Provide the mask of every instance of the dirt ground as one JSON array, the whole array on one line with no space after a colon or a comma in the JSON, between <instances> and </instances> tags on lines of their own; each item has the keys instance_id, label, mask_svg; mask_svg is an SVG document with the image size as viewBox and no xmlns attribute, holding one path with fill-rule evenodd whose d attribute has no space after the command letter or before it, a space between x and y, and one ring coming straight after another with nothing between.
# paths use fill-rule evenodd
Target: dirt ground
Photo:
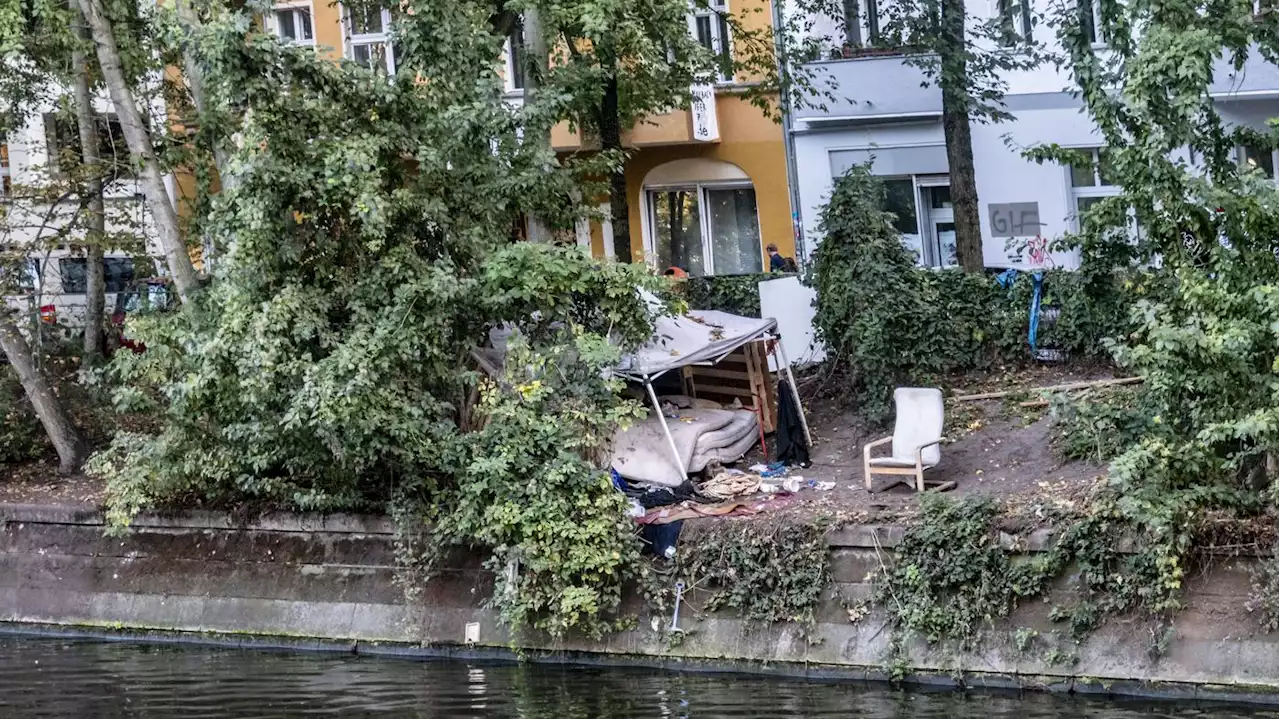
<instances>
[{"instance_id":1,"label":"dirt ground","mask_svg":"<svg viewBox=\"0 0 1280 719\"><path fill-rule=\"evenodd\" d=\"M1037 517L1053 506L1066 508L1081 500L1106 473L1105 466L1081 461L1064 461L1052 447L1051 426L1047 407L1022 407L1020 403L1040 399L1034 388L1114 377L1107 368L1048 366L970 376L947 393L945 433L940 465L925 472L925 479L956 482L949 495L987 494L999 497ZM813 387L823 379L811 377L798 381L806 398L806 412L814 442L810 455L812 467L791 469L789 476L836 484L830 491L802 488L783 512L832 517L841 522L871 521L912 514L920 500L914 488L901 483L873 493L865 488L862 458L864 444L892 434L892 428L869 428L859 421L852 409ZM955 396L1008 390L1011 395L993 400L955 401ZM758 449L734 467L744 468L765 458ZM893 484L893 476L875 476L873 490Z\"/></svg>"},{"instance_id":2,"label":"dirt ground","mask_svg":"<svg viewBox=\"0 0 1280 719\"><path fill-rule=\"evenodd\" d=\"M1019 407L1020 402L1036 398L1031 388L1110 377L1107 369L1040 367L981 375L968 375L947 394L945 435L941 464L926 473L926 478L957 483L952 495L987 494L1010 498L1035 513L1041 508L1078 501L1105 472L1104 467L1087 462L1063 462L1051 447L1050 424L1046 409ZM891 434L891 429L865 427L850 408L831 396L834 379L812 374L800 381L814 443L811 453L812 467L791 470L790 475L835 484L828 492L805 487L787 503L784 512L828 516L844 521L872 521L910 514L919 503L916 491L904 484L880 492L868 494L863 481L862 450L866 442ZM87 476L59 477L52 458L35 462L0 466L0 503L51 503L102 504L103 483ZM991 391L1012 391L1010 397L992 400L957 402L951 396ZM758 448L735 467L744 468L765 459ZM877 478L873 487L887 483L891 478Z\"/></svg>"},{"instance_id":3,"label":"dirt ground","mask_svg":"<svg viewBox=\"0 0 1280 719\"><path fill-rule=\"evenodd\" d=\"M63 477L58 474L56 460L46 459L27 463L0 464L0 503L39 504L87 504L97 506L102 504L104 491L103 481L83 475Z\"/></svg>"}]
</instances>

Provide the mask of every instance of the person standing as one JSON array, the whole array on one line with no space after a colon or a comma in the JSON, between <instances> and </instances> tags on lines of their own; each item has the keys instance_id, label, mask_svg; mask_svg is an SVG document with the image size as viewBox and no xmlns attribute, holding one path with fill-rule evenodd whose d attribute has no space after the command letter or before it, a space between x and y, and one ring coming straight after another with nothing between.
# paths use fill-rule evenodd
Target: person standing
<instances>
[{"instance_id":1,"label":"person standing","mask_svg":"<svg viewBox=\"0 0 1280 719\"><path fill-rule=\"evenodd\" d=\"M769 268L770 272L776 272L785 271L786 265L786 259L782 257L776 244L771 243L766 246L766 250L769 256Z\"/></svg>"}]
</instances>

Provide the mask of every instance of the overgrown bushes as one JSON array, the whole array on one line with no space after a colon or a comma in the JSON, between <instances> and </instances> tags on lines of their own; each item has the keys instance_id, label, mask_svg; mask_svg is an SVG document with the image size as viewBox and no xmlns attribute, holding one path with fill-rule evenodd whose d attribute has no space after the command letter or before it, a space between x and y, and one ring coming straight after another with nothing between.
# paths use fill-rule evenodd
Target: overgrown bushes
<instances>
[{"instance_id":1,"label":"overgrown bushes","mask_svg":"<svg viewBox=\"0 0 1280 719\"><path fill-rule=\"evenodd\" d=\"M1028 324L1033 288L1031 276L1023 272L1006 290L991 276L966 273L958 269L935 270L918 268L883 207L884 185L863 166L856 166L838 181L820 222L825 237L816 252L809 280L818 293L815 327L832 355L849 369L854 399L865 414L874 420L884 415L894 386L934 382L947 373L1029 361ZM1144 273L1115 274L1102 279L1066 271L1046 271L1041 306L1060 309L1056 322L1041 324L1037 345L1055 347L1079 356L1092 357L1106 354L1105 337L1127 333L1127 304L1140 293L1149 292L1155 280Z\"/></svg>"},{"instance_id":2,"label":"overgrown bushes","mask_svg":"<svg viewBox=\"0 0 1280 719\"><path fill-rule=\"evenodd\" d=\"M15 462L37 458L49 452L51 445L43 429L11 368L6 365L0 365L0 463Z\"/></svg>"},{"instance_id":3,"label":"overgrown bushes","mask_svg":"<svg viewBox=\"0 0 1280 719\"><path fill-rule=\"evenodd\" d=\"M714 276L688 278L684 284L684 292L689 308L699 310L717 310L748 317L761 317L761 310L758 284L774 276L763 272L762 274Z\"/></svg>"}]
</instances>

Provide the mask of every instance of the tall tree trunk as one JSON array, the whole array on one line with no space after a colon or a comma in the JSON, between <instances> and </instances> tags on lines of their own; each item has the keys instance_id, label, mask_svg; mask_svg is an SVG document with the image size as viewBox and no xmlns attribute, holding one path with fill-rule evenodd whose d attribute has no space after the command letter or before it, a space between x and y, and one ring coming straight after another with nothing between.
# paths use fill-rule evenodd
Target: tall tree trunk
<instances>
[{"instance_id":1,"label":"tall tree trunk","mask_svg":"<svg viewBox=\"0 0 1280 719\"><path fill-rule=\"evenodd\" d=\"M105 219L103 197L103 172L99 150L99 138L93 110L90 90L88 60L77 43L73 46L71 59L74 77L74 100L81 151L80 160L88 175L86 189L88 196L86 204L87 220L84 240L86 255L86 302L83 352L86 360L93 361L102 358L105 353L104 325L105 321L105 283L103 258L105 231ZM77 40L85 38L83 19L75 0L70 0Z\"/></svg>"},{"instance_id":2,"label":"tall tree trunk","mask_svg":"<svg viewBox=\"0 0 1280 719\"><path fill-rule=\"evenodd\" d=\"M203 69L193 56L192 49L189 42L182 45L182 52L185 84L190 93L197 116L197 120L203 128L211 109L206 100L203 81ZM233 188L236 180L227 173L229 154L222 137L210 133L209 138L214 158L215 168L221 188L225 190ZM175 7L179 18L187 33L192 33L200 27L200 22L189 0L177 0ZM211 273L215 250L211 236L207 232L202 242L203 251L202 256L206 273Z\"/></svg>"},{"instance_id":3,"label":"tall tree trunk","mask_svg":"<svg viewBox=\"0 0 1280 719\"><path fill-rule=\"evenodd\" d=\"M29 345L9 316L0 318L0 347L13 367L26 394L59 456L59 471L64 474L72 474L79 470L90 452L88 443L69 417L45 376L37 368Z\"/></svg>"},{"instance_id":4,"label":"tall tree trunk","mask_svg":"<svg viewBox=\"0 0 1280 719\"><path fill-rule=\"evenodd\" d=\"M169 270L179 297L185 303L189 303L199 289L197 276L179 230L176 212L166 187L150 136L137 105L134 94L125 81L119 52L111 23L104 11L102 0L77 0L89 26L95 44L101 70L133 159L141 168L142 187L156 227Z\"/></svg>"},{"instance_id":5,"label":"tall tree trunk","mask_svg":"<svg viewBox=\"0 0 1280 719\"><path fill-rule=\"evenodd\" d=\"M630 263L633 258L631 241L625 163L610 174L609 180L610 190L610 208L615 258L621 262ZM617 73L616 63L605 84L599 115L599 128L602 150L618 152L622 150Z\"/></svg>"},{"instance_id":6,"label":"tall tree trunk","mask_svg":"<svg viewBox=\"0 0 1280 719\"><path fill-rule=\"evenodd\" d=\"M974 171L973 150L969 114L968 79L964 0L941 0L941 29L939 46L940 84L943 98L943 125L950 175L950 191L953 208L958 262L966 272L982 272L984 268L983 245L979 215L979 204Z\"/></svg>"},{"instance_id":7,"label":"tall tree trunk","mask_svg":"<svg viewBox=\"0 0 1280 719\"><path fill-rule=\"evenodd\" d=\"M198 119L202 122L209 110L204 91L203 76L203 69L195 59L189 46L184 45L182 54L183 58L184 79L196 110ZM216 169L223 187L228 187L229 180L226 176L226 168L230 157L222 137L212 137L212 147ZM176 4L177 14L188 32L194 32L200 25L200 21L191 5L190 0L179 0Z\"/></svg>"}]
</instances>

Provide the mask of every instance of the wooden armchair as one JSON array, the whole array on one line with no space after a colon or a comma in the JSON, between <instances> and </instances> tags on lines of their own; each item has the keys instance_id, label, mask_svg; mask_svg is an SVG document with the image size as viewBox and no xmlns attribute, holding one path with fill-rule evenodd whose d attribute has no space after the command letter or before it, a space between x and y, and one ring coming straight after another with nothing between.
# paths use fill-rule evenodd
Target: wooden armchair
<instances>
[{"instance_id":1,"label":"wooden armchair","mask_svg":"<svg viewBox=\"0 0 1280 719\"><path fill-rule=\"evenodd\" d=\"M897 388L894 393L895 407L894 435L868 443L864 448L864 479L868 491L879 491L901 483L911 484L911 477L918 492L924 492L928 483L940 490L954 488L954 482L926 482L923 471L937 465L940 461L944 413L942 392L936 388ZM896 480L875 490L872 487L872 474L896 476ZM872 449L892 442L890 456L872 457Z\"/></svg>"}]
</instances>

